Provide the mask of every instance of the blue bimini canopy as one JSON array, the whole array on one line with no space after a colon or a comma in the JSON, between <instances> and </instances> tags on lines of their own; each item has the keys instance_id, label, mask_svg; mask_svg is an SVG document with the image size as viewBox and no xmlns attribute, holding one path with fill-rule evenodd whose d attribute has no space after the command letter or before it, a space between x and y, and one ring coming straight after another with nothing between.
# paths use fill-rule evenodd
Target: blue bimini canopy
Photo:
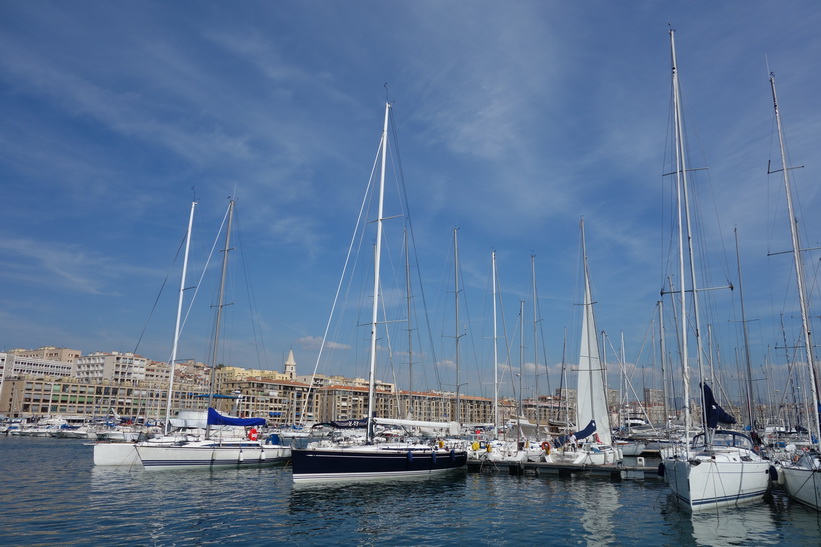
<instances>
[{"instance_id":1,"label":"blue bimini canopy","mask_svg":"<svg viewBox=\"0 0 821 547\"><path fill-rule=\"evenodd\" d=\"M576 440L580 440L585 438L596 432L596 424L595 420L591 420L587 426L583 430L576 432L572 434ZM554 442L555 448L561 448L565 444L569 442L571 435L562 435L557 438Z\"/></svg>"},{"instance_id":2,"label":"blue bimini canopy","mask_svg":"<svg viewBox=\"0 0 821 547\"><path fill-rule=\"evenodd\" d=\"M212 425L249 426L265 426L267 421L263 418L236 418L224 416L222 415L213 408L208 408L208 415L207 424Z\"/></svg>"}]
</instances>

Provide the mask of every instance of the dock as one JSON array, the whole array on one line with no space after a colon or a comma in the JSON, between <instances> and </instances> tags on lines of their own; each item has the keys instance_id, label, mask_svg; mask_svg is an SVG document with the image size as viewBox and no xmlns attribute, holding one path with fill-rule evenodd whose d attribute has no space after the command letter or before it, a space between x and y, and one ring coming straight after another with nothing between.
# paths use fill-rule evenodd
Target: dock
<instances>
[{"instance_id":1,"label":"dock","mask_svg":"<svg viewBox=\"0 0 821 547\"><path fill-rule=\"evenodd\" d=\"M611 480L664 480L658 474L658 467L645 465L627 465L623 462L599 465L543 462L491 461L480 459L469 459L467 463L468 471L476 473L483 472L497 472L518 475L532 474L538 476L544 474L568 477L575 475L602 478L607 478ZM643 464L643 460L639 459L638 464Z\"/></svg>"}]
</instances>

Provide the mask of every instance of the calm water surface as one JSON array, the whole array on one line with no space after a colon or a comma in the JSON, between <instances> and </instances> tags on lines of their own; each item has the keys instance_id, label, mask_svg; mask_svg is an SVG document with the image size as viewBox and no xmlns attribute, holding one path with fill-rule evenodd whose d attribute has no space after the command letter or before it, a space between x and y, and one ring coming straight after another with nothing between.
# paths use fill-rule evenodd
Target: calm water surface
<instances>
[{"instance_id":1,"label":"calm water surface","mask_svg":"<svg viewBox=\"0 0 821 547\"><path fill-rule=\"evenodd\" d=\"M791 502L778 491L761 503L743 508L691 516L676 507L662 481L613 481L609 480L460 473L446 479L387 482L329 487L293 486L290 470L278 468L208 471L153 472L93 467L91 447L78 440L0 437L0 545L196 545L219 544L270 545L286 541L296 545L336 544L381 545L532 545L543 543L582 545L821 545L821 520L817 514Z\"/></svg>"}]
</instances>

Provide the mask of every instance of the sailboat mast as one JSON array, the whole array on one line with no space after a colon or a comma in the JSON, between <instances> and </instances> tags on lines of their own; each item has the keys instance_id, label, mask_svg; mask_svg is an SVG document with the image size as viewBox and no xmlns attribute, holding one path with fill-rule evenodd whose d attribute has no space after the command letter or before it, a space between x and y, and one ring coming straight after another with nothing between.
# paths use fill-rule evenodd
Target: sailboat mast
<instances>
[{"instance_id":1,"label":"sailboat mast","mask_svg":"<svg viewBox=\"0 0 821 547\"><path fill-rule=\"evenodd\" d=\"M748 395L747 399L749 423L752 432L755 430L754 402L753 391L752 369L750 351L748 330L744 304L742 279L738 238L738 231L736 227L734 230L735 238L738 274L738 278L740 299L743 333L745 349L745 356L747 376L747 387Z\"/></svg>"},{"instance_id":2,"label":"sailboat mast","mask_svg":"<svg viewBox=\"0 0 821 547\"><path fill-rule=\"evenodd\" d=\"M211 408L213 403L218 355L218 347L219 343L222 311L224 299L224 292L228 261L228 256L231 249L230 245L231 229L235 202L233 199L229 201L228 218L222 267L215 326L213 351L212 356L212 365L209 392L208 401L208 407ZM206 438L210 436L210 424L206 424Z\"/></svg>"},{"instance_id":3,"label":"sailboat mast","mask_svg":"<svg viewBox=\"0 0 821 547\"><path fill-rule=\"evenodd\" d=\"M373 419L375 395L376 354L377 340L377 331L379 300L380 273L383 220L384 191L385 181L389 115L391 105L386 101L384 123L382 136L381 153L380 181L377 220L377 235L374 259L374 277L371 330L368 409L366 440L369 444L373 439Z\"/></svg>"},{"instance_id":4,"label":"sailboat mast","mask_svg":"<svg viewBox=\"0 0 821 547\"><path fill-rule=\"evenodd\" d=\"M665 330L663 316L663 301L661 298L658 303L659 311L660 352L660 360L662 376L663 394L664 422L664 426L669 440L670 431L668 402L669 398L666 359Z\"/></svg>"},{"instance_id":5,"label":"sailboat mast","mask_svg":"<svg viewBox=\"0 0 821 547\"><path fill-rule=\"evenodd\" d=\"M492 251L492 280L493 310L493 347L494 369L494 398L493 403L494 423L495 435L498 439L499 428L498 381L498 352L497 329L497 291L496 268L496 256L495 251Z\"/></svg>"},{"instance_id":6,"label":"sailboat mast","mask_svg":"<svg viewBox=\"0 0 821 547\"><path fill-rule=\"evenodd\" d=\"M538 353L538 304L536 287L535 264L535 254L531 254L531 269L532 281L533 303L533 326L534 360L534 369L535 381L534 400L536 431L536 436L537 440L540 438L539 431L540 430L539 423L540 414L539 409L539 390Z\"/></svg>"},{"instance_id":7,"label":"sailboat mast","mask_svg":"<svg viewBox=\"0 0 821 547\"><path fill-rule=\"evenodd\" d=\"M412 413L413 393L413 372L412 331L411 300L412 296L411 293L412 289L410 271L409 244L408 232L406 227L404 234L405 244L406 280L407 304L408 346L409 388L408 406L406 414Z\"/></svg>"},{"instance_id":8,"label":"sailboat mast","mask_svg":"<svg viewBox=\"0 0 821 547\"><path fill-rule=\"evenodd\" d=\"M455 227L453 231L454 251L454 276L455 298L455 352L456 396L456 407L455 412L456 416L456 420L460 425L462 422L461 418L460 383L460 343L459 320L459 265L458 242L457 234L459 229Z\"/></svg>"},{"instance_id":9,"label":"sailboat mast","mask_svg":"<svg viewBox=\"0 0 821 547\"><path fill-rule=\"evenodd\" d=\"M700 380L704 382L704 373L702 361L700 318L698 301L696 276L689 202L689 192L687 178L686 156L683 132L683 120L681 110L681 99L674 38L675 31L670 30L675 116L676 156L676 173L678 204L679 250L680 258L680 295L682 319L681 323L682 345L682 354L685 400L684 405L686 430L689 437L690 422L689 401L689 371L687 341L686 295L684 249L685 227L691 288L693 294L693 309L696 345L696 360L698 367ZM703 390L700 390L702 403L702 414L704 409L703 398Z\"/></svg>"},{"instance_id":10,"label":"sailboat mast","mask_svg":"<svg viewBox=\"0 0 821 547\"><path fill-rule=\"evenodd\" d=\"M570 423L569 402L568 391L569 387L567 383L566 358L567 334L567 330L565 327L563 336L562 355L562 382L564 386L564 392L563 394L565 410L565 424L568 435L571 430ZM578 416L575 417L576 424L578 427Z\"/></svg>"},{"instance_id":11,"label":"sailboat mast","mask_svg":"<svg viewBox=\"0 0 821 547\"><path fill-rule=\"evenodd\" d=\"M192 200L186 237L185 251L182 270L181 279L176 317L174 337L169 365L169 377L168 394L166 408L165 434L169 434L170 426L171 409L173 394L173 387L178 346L180 331L180 327L186 279L194 212L197 202Z\"/></svg>"},{"instance_id":12,"label":"sailboat mast","mask_svg":"<svg viewBox=\"0 0 821 547\"><path fill-rule=\"evenodd\" d=\"M681 336L681 349L683 384L683 409L685 417L685 439L689 439L689 434L691 427L690 404L690 388L686 318L686 293L683 280L685 268L683 254L683 226L681 206L682 202L681 195L682 177L684 172L683 165L684 158L681 152L680 115L678 77L674 36L674 32L671 28L670 35L673 82L676 154L676 186L679 257L679 276L681 287L679 291L680 305L682 316L680 336Z\"/></svg>"},{"instance_id":13,"label":"sailboat mast","mask_svg":"<svg viewBox=\"0 0 821 547\"><path fill-rule=\"evenodd\" d=\"M629 383L627 378L625 345L623 329L620 333L620 366L622 374L620 376L620 383L624 383L622 387L623 391L620 392L619 407L619 419L621 420L622 416L622 411L621 396L624 395L624 401L628 406L629 409L629 395L627 392L627 387ZM607 367L606 364L606 349L604 353L605 355L603 368L606 374ZM631 418L628 410L627 418ZM620 426L625 422L621 421L618 425Z\"/></svg>"},{"instance_id":14,"label":"sailboat mast","mask_svg":"<svg viewBox=\"0 0 821 547\"><path fill-rule=\"evenodd\" d=\"M777 98L774 73L770 73L770 80L779 139L781 162L789 216L794 263L802 322L804 344L808 368L811 379L811 389L815 407L813 413L817 448L821 451L821 425L819 421L819 393L821 393L821 380L815 359L809 318L808 303L805 286L797 219L795 215L785 149L782 124Z\"/></svg>"},{"instance_id":15,"label":"sailboat mast","mask_svg":"<svg viewBox=\"0 0 821 547\"><path fill-rule=\"evenodd\" d=\"M524 358L524 300L520 300L520 310L519 314L520 332L520 345L519 382L519 408L517 414L517 440L521 442L521 436L522 432L521 425L521 419L524 415L523 400L523 380Z\"/></svg>"}]
</instances>

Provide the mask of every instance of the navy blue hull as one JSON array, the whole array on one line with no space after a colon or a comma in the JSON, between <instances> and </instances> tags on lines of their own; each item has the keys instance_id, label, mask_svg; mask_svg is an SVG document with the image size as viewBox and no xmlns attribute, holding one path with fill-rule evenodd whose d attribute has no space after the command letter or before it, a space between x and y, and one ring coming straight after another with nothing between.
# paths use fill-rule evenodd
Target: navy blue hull
<instances>
[{"instance_id":1,"label":"navy blue hull","mask_svg":"<svg viewBox=\"0 0 821 547\"><path fill-rule=\"evenodd\" d=\"M395 449L381 450L364 448L324 449L292 449L292 458L293 475L295 481L312 480L353 480L430 475L464 467L467 462L467 451L446 451L432 452L428 450L407 450Z\"/></svg>"}]
</instances>

